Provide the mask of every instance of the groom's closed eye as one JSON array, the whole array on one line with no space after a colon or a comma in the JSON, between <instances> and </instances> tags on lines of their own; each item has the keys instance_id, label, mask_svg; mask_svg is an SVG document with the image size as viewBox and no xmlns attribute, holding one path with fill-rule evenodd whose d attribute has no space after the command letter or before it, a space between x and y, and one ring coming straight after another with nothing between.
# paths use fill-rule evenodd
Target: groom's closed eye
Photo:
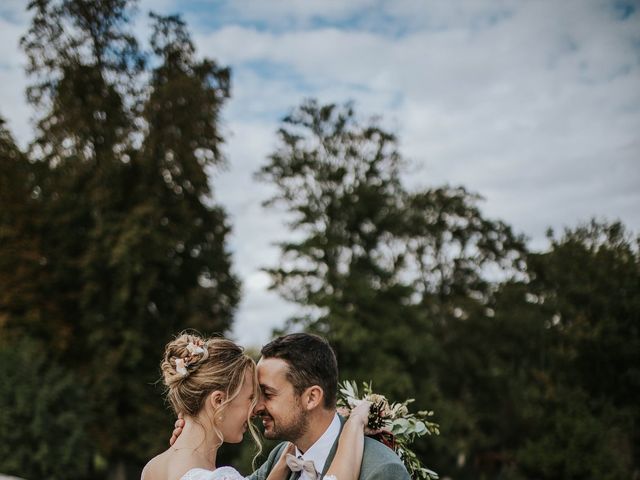
<instances>
[{"instance_id":1,"label":"groom's closed eye","mask_svg":"<svg viewBox=\"0 0 640 480\"><path fill-rule=\"evenodd\" d=\"M262 394L266 399L272 398L275 393L271 388L265 386L261 386Z\"/></svg>"}]
</instances>

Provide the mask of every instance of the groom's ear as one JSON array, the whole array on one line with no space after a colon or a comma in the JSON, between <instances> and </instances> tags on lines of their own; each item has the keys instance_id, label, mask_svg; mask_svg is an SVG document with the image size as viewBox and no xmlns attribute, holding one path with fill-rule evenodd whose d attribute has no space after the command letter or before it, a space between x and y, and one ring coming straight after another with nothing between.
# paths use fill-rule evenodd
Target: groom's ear
<instances>
[{"instance_id":1,"label":"groom's ear","mask_svg":"<svg viewBox=\"0 0 640 480\"><path fill-rule=\"evenodd\" d=\"M303 407L307 410L311 410L317 407L322 405L323 401L324 395L323 389L317 385L313 385L305 390L302 395L302 403Z\"/></svg>"}]
</instances>

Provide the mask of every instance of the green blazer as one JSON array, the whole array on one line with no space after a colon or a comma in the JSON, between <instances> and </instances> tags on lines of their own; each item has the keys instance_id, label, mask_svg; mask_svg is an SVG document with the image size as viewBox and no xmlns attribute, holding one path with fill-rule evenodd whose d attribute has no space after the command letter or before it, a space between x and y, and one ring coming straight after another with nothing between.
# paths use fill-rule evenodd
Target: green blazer
<instances>
[{"instance_id":1,"label":"green blazer","mask_svg":"<svg viewBox=\"0 0 640 480\"><path fill-rule=\"evenodd\" d=\"M359 480L410 480L410 477L404 465L398 456L390 449L377 440L365 437L363 456L360 473ZM280 456L286 445L286 441L273 448L264 464L255 472L248 477L251 480L265 480L274 464ZM329 467L336 453L339 441L339 436L330 450L322 473L318 479L322 479ZM296 480L299 475L293 472L289 480ZM345 421L341 416L341 428Z\"/></svg>"}]
</instances>

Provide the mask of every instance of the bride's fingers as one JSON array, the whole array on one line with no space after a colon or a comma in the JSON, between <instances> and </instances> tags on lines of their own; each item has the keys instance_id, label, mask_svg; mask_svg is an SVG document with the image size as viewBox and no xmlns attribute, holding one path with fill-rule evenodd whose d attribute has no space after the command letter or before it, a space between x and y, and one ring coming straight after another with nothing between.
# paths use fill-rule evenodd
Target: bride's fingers
<instances>
[{"instance_id":1,"label":"bride's fingers","mask_svg":"<svg viewBox=\"0 0 640 480\"><path fill-rule=\"evenodd\" d=\"M368 401L362 400L352 409L351 414L352 415L357 414L355 415L359 415L368 416L370 408L372 404L372 403Z\"/></svg>"},{"instance_id":2,"label":"bride's fingers","mask_svg":"<svg viewBox=\"0 0 640 480\"><path fill-rule=\"evenodd\" d=\"M295 447L291 442L287 442L287 446L283 449L281 454L276 464L276 468L279 468L288 469L287 463L286 462L286 458L288 454L296 456L295 455Z\"/></svg>"},{"instance_id":3,"label":"bride's fingers","mask_svg":"<svg viewBox=\"0 0 640 480\"><path fill-rule=\"evenodd\" d=\"M174 425L174 429L172 433L172 435L170 439L169 444L171 446L174 444L178 437L180 435L185 424L184 418L182 413L180 413L177 420L175 421Z\"/></svg>"},{"instance_id":4,"label":"bride's fingers","mask_svg":"<svg viewBox=\"0 0 640 480\"><path fill-rule=\"evenodd\" d=\"M173 431L169 443L171 447L175 442L182 431L182 427L176 427Z\"/></svg>"},{"instance_id":5,"label":"bride's fingers","mask_svg":"<svg viewBox=\"0 0 640 480\"><path fill-rule=\"evenodd\" d=\"M289 442L288 441L286 446L283 450L281 455L280 458L281 461L285 462L285 457L289 454L296 456L295 455L295 447L293 443Z\"/></svg>"},{"instance_id":6,"label":"bride's fingers","mask_svg":"<svg viewBox=\"0 0 640 480\"><path fill-rule=\"evenodd\" d=\"M365 426L368 422L369 411L371 406L371 402L365 401L361 401L352 409L349 418L353 418L355 420L360 420Z\"/></svg>"},{"instance_id":7,"label":"bride's fingers","mask_svg":"<svg viewBox=\"0 0 640 480\"><path fill-rule=\"evenodd\" d=\"M185 423L183 414L181 413L177 415L179 416L178 417L174 424L175 429L176 428L180 428L184 427Z\"/></svg>"},{"instance_id":8,"label":"bride's fingers","mask_svg":"<svg viewBox=\"0 0 640 480\"><path fill-rule=\"evenodd\" d=\"M286 448L285 449L284 454L290 454L294 455L295 453L295 447L293 443L289 442Z\"/></svg>"}]
</instances>

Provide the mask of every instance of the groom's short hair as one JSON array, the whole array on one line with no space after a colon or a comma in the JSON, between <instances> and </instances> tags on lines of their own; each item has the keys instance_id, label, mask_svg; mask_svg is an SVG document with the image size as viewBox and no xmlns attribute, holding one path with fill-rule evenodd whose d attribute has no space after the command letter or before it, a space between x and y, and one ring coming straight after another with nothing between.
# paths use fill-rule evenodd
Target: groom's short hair
<instances>
[{"instance_id":1,"label":"groom's short hair","mask_svg":"<svg viewBox=\"0 0 640 480\"><path fill-rule=\"evenodd\" d=\"M276 338L262 348L261 353L264 358L278 358L287 362L289 366L287 377L298 395L302 394L309 386L318 385L324 390L324 407L328 409L335 408L338 383L338 368L335 353L325 338L316 335L305 333L295 333Z\"/></svg>"}]
</instances>

